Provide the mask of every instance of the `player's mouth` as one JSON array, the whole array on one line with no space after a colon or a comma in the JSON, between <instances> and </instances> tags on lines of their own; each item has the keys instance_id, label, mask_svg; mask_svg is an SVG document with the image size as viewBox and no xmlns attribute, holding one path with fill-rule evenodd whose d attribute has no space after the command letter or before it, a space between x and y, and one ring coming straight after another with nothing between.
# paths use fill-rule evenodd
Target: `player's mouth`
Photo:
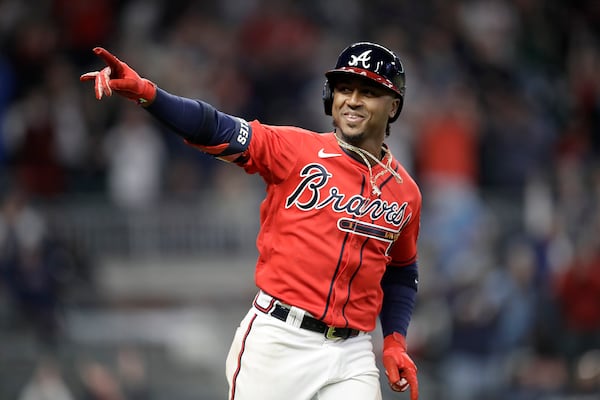
<instances>
[{"instance_id":1,"label":"player's mouth","mask_svg":"<svg viewBox=\"0 0 600 400\"><path fill-rule=\"evenodd\" d=\"M355 112L349 111L350 112L346 112L342 113L343 116L345 120L349 123L357 123L362 122L365 118L363 115Z\"/></svg>"}]
</instances>

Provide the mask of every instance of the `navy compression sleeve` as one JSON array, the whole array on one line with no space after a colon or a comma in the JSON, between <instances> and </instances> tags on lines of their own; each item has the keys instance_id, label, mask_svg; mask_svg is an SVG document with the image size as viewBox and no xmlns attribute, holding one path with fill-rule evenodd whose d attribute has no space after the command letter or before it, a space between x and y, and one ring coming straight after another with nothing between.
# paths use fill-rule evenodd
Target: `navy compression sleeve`
<instances>
[{"instance_id":1,"label":"navy compression sleeve","mask_svg":"<svg viewBox=\"0 0 600 400\"><path fill-rule=\"evenodd\" d=\"M145 107L153 116L190 143L205 146L214 146L229 143L226 154L234 154L243 152L248 147L249 139L248 124L242 120L219 111L209 104L201 101L173 95L157 87L156 99L149 106ZM245 132L243 140L238 140L241 132Z\"/></svg>"},{"instance_id":2,"label":"navy compression sleeve","mask_svg":"<svg viewBox=\"0 0 600 400\"><path fill-rule=\"evenodd\" d=\"M417 263L402 267L388 266L382 280L381 284L384 294L382 308L380 315L381 324L384 337L394 332L398 332L406 337L407 331L415 304L416 299L418 276Z\"/></svg>"}]
</instances>

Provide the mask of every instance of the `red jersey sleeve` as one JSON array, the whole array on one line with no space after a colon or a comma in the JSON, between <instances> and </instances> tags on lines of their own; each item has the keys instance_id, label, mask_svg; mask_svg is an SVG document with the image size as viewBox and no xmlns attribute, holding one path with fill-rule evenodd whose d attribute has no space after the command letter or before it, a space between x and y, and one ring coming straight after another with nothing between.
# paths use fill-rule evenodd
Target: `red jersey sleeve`
<instances>
[{"instance_id":1,"label":"red jersey sleeve","mask_svg":"<svg viewBox=\"0 0 600 400\"><path fill-rule=\"evenodd\" d=\"M261 123L255 120L250 122L252 132L252 138L248 150L251 156L243 165L246 172L251 174L258 173L268 183L272 183L276 184L288 177L297 162L307 133L309 132L300 128L280 126L276 128Z\"/></svg>"}]
</instances>

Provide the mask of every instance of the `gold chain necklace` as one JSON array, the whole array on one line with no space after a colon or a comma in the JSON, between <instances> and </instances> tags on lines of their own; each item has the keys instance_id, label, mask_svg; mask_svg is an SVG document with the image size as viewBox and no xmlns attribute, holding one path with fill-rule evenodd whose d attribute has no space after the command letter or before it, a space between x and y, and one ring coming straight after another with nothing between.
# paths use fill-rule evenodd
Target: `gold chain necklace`
<instances>
[{"instance_id":1,"label":"gold chain necklace","mask_svg":"<svg viewBox=\"0 0 600 400\"><path fill-rule=\"evenodd\" d=\"M362 158L368 169L370 178L370 182L372 189L372 193L377 196L381 195L381 191L376 182L376 181L387 172L389 172L399 184L403 182L401 177L395 170L391 168L392 156L391 152L386 146L382 146L383 151L386 155L388 159L386 164L382 163L379 159L369 152L361 148L343 141L335 134L338 143L341 147L357 154ZM369 157L384 169L375 175L373 175L371 164L367 159Z\"/></svg>"}]
</instances>

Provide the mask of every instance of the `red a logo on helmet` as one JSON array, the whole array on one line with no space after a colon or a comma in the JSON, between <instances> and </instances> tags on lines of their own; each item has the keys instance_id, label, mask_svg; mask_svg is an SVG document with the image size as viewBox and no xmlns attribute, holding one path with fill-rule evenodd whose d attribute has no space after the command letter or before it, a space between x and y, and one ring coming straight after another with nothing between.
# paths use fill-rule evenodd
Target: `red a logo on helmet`
<instances>
[{"instance_id":1,"label":"red a logo on helmet","mask_svg":"<svg viewBox=\"0 0 600 400\"><path fill-rule=\"evenodd\" d=\"M362 68L367 69L371 68L370 67L370 54L373 50L367 50L357 56L355 55L350 55L351 59L348 63L349 66L358 66L359 62L362 64Z\"/></svg>"}]
</instances>

